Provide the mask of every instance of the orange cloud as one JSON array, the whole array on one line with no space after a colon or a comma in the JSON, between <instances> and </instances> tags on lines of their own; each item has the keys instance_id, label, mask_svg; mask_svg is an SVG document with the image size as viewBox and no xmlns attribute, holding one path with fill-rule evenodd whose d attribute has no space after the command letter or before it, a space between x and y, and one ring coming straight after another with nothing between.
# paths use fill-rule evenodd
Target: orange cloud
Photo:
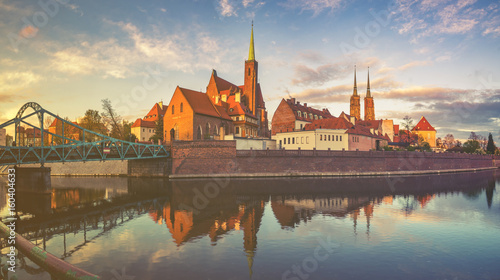
<instances>
[{"instance_id":1,"label":"orange cloud","mask_svg":"<svg viewBox=\"0 0 500 280\"><path fill-rule=\"evenodd\" d=\"M20 35L25 38L32 38L37 35L37 34L39 30L38 28L31 25L27 25L20 31Z\"/></svg>"}]
</instances>

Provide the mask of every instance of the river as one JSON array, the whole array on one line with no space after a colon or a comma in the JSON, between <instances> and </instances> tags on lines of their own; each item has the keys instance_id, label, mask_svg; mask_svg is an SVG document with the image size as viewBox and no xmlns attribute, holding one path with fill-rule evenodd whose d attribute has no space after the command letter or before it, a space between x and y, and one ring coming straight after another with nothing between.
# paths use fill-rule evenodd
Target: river
<instances>
[{"instance_id":1,"label":"river","mask_svg":"<svg viewBox=\"0 0 500 280\"><path fill-rule=\"evenodd\" d=\"M295 178L174 180L145 178L101 177L52 177L52 191L45 195L17 192L18 232L43 249L83 269L99 275L104 279L313 279L500 279L500 194L500 170L482 172L400 177ZM50 279L50 275L19 254L16 274L19 279ZM8 216L7 195L0 200L0 217ZM0 191L6 195L6 177L0 177ZM7 248L3 248L2 260L5 264Z\"/></svg>"}]
</instances>

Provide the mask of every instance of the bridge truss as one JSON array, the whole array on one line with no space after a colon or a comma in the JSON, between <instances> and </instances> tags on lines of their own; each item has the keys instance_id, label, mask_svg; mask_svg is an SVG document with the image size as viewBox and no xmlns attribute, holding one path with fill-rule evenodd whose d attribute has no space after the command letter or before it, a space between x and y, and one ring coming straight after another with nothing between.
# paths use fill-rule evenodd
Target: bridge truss
<instances>
[{"instance_id":1,"label":"bridge truss","mask_svg":"<svg viewBox=\"0 0 500 280\"><path fill-rule=\"evenodd\" d=\"M60 117L46 110L33 101L23 105L14 118L0 125L0 129L14 127L15 134L13 146L0 146L0 166L36 163L66 162L143 159L160 158L165 158L169 156L169 151L166 146L131 142L118 139L84 128ZM49 129L44 123L48 116L52 116L58 125ZM37 116L38 123L31 123L28 118ZM28 108L34 109L32 113L24 115ZM24 131L32 130L32 137Z\"/></svg>"}]
</instances>

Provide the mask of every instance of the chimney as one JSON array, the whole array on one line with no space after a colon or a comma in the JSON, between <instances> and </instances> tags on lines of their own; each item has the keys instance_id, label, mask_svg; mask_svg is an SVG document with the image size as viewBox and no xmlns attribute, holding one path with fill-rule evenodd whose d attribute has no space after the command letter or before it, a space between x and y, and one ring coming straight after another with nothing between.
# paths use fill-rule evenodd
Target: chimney
<instances>
[{"instance_id":1,"label":"chimney","mask_svg":"<svg viewBox=\"0 0 500 280\"><path fill-rule=\"evenodd\" d=\"M301 102L297 101L297 105L300 105L300 103Z\"/></svg>"},{"instance_id":2,"label":"chimney","mask_svg":"<svg viewBox=\"0 0 500 280\"><path fill-rule=\"evenodd\" d=\"M161 110L163 110L163 102L161 101L158 103Z\"/></svg>"},{"instance_id":3,"label":"chimney","mask_svg":"<svg viewBox=\"0 0 500 280\"><path fill-rule=\"evenodd\" d=\"M291 98L292 103L295 104L296 103L296 99L295 98Z\"/></svg>"},{"instance_id":4,"label":"chimney","mask_svg":"<svg viewBox=\"0 0 500 280\"><path fill-rule=\"evenodd\" d=\"M238 91L235 95L235 102L240 103L241 101L241 93L239 92Z\"/></svg>"},{"instance_id":5,"label":"chimney","mask_svg":"<svg viewBox=\"0 0 500 280\"><path fill-rule=\"evenodd\" d=\"M304 103L304 107L307 107L307 103Z\"/></svg>"}]
</instances>

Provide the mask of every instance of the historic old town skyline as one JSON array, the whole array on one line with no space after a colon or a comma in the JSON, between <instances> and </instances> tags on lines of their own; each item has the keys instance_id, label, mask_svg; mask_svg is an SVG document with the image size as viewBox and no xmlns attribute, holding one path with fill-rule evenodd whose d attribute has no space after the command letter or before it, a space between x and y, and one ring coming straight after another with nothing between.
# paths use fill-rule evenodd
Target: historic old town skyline
<instances>
[{"instance_id":1,"label":"historic old town skyline","mask_svg":"<svg viewBox=\"0 0 500 280\"><path fill-rule=\"evenodd\" d=\"M36 101L46 108L71 119L82 116L87 108L100 109L101 98L109 98L122 116L131 121L146 114L154 103L162 100L166 103L170 100L177 86L203 91L212 69L217 69L219 75L238 84L243 84L243 63L248 52L248 36L251 20L255 20L255 47L260 66L259 78L269 116L273 115L282 98L294 97L319 109L326 108L334 115L349 111L349 99L352 93L352 72L355 64L358 72L358 89L361 99L365 97L367 68L370 67L371 92L376 104L376 118L399 120L407 113L417 122L423 114L436 128L440 137L452 132L456 138L466 139L471 131L486 135L489 131L498 134L500 67L493 62L499 54L500 17L498 4L487 1L397 1L388 6L382 1L372 3L339 1L295 1L263 2L247 0L170 3L155 1L149 3L48 1L35 2L2 0L0 4L1 55L0 74L0 123L10 119L26 101Z\"/></svg>"}]
</instances>

